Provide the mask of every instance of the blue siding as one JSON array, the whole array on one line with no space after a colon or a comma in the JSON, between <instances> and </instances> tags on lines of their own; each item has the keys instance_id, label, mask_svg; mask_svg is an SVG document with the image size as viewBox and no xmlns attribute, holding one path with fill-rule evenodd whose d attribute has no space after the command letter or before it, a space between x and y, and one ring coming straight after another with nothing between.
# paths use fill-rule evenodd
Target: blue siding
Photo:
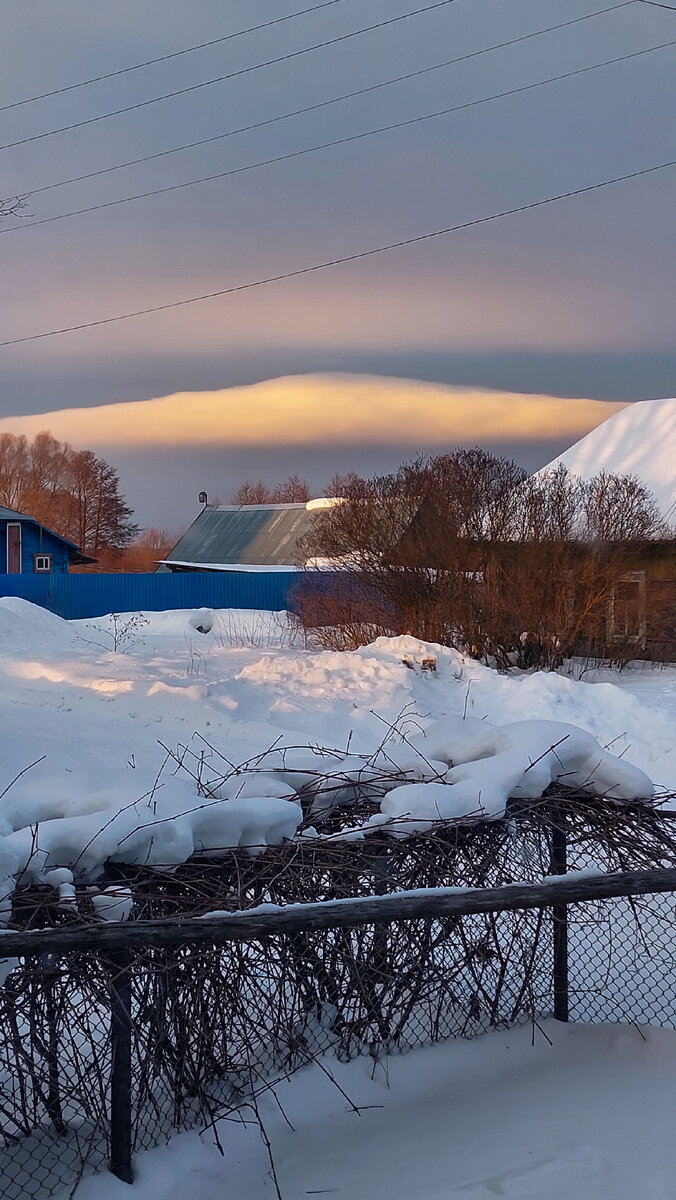
<instances>
[{"instance_id":1,"label":"blue siding","mask_svg":"<svg viewBox=\"0 0 676 1200\"><path fill-rule=\"evenodd\" d=\"M270 572L259 573L201 572L186 573L112 574L0 575L0 596L17 596L42 606L67 619L81 619L101 616L110 612L153 611L204 607L256 609L275 611L293 607L293 594L304 573Z\"/></svg>"},{"instance_id":2,"label":"blue siding","mask_svg":"<svg viewBox=\"0 0 676 1200\"><path fill-rule=\"evenodd\" d=\"M7 572L7 524L20 524L22 532L22 576L34 576L34 554L52 554L52 573L64 573L68 572L69 550L62 540L30 521L20 521L14 522L0 521L0 577Z\"/></svg>"}]
</instances>

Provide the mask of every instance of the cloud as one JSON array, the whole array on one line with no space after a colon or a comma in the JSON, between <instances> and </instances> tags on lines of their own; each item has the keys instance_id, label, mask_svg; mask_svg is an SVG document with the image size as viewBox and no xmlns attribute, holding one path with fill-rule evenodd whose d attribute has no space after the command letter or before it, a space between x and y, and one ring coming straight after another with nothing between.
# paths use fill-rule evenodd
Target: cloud
<instances>
[{"instance_id":1,"label":"cloud","mask_svg":"<svg viewBox=\"0 0 676 1200\"><path fill-rule=\"evenodd\" d=\"M210 391L179 393L154 399L89 408L73 408L0 420L0 430L33 435L43 429L75 445L95 449L239 446L260 448L346 445L419 447L448 445L457 442L533 441L556 438L574 441L620 410L623 404L593 400L534 395L456 387L395 378L340 374L313 374L279 378L251 385Z\"/></svg>"}]
</instances>

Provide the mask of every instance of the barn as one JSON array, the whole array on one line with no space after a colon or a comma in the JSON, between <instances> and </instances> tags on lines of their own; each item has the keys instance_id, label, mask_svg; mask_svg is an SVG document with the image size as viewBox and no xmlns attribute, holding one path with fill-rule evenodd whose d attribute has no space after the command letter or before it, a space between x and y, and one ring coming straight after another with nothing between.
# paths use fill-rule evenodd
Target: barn
<instances>
[{"instance_id":1,"label":"barn","mask_svg":"<svg viewBox=\"0 0 676 1200\"><path fill-rule=\"evenodd\" d=\"M304 566L303 540L312 530L317 510L332 504L330 500L321 499L308 502L252 505L207 505L184 534L168 556L159 566L159 571L219 571L252 572L264 570L277 571L292 571Z\"/></svg>"},{"instance_id":2,"label":"barn","mask_svg":"<svg viewBox=\"0 0 676 1200\"><path fill-rule=\"evenodd\" d=\"M36 574L67 573L71 565L82 565L96 561L82 553L76 545L42 525L37 519L24 513L0 506L0 574Z\"/></svg>"}]
</instances>

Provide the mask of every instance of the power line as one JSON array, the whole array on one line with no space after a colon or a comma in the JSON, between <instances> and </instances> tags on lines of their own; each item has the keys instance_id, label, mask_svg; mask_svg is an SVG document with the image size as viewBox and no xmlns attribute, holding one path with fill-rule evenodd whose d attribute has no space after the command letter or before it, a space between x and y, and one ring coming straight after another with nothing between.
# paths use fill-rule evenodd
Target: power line
<instances>
[{"instance_id":1,"label":"power line","mask_svg":"<svg viewBox=\"0 0 676 1200\"><path fill-rule=\"evenodd\" d=\"M113 78L232 40L254 32L264 30L302 16L310 14L344 2L344 0L323 0L323 2L313 6L295 11L286 15L194 45L81 81L0 106L0 112L23 106Z\"/></svg>"},{"instance_id":2,"label":"power line","mask_svg":"<svg viewBox=\"0 0 676 1200\"><path fill-rule=\"evenodd\" d=\"M107 201L0 229L0 235L13 233L22 230L53 223L73 217L104 210L142 199L151 198L245 173L257 169L302 157L324 150L356 142L382 133L391 132L512 96L528 92L538 88L637 58L661 49L675 47L676 39L667 42L534 82L433 112L395 122L369 130L346 136L209 175Z\"/></svg>"},{"instance_id":3,"label":"power line","mask_svg":"<svg viewBox=\"0 0 676 1200\"><path fill-rule=\"evenodd\" d=\"M321 49L344 42L356 37L447 6L456 0L435 0L435 2L399 15L267 60L164 94L89 118L11 142L0 146L0 151L13 148L65 132L81 128L173 98L180 96L281 63L286 62ZM636 0L625 0L626 3L632 3Z\"/></svg>"},{"instance_id":4,"label":"power line","mask_svg":"<svg viewBox=\"0 0 676 1200\"><path fill-rule=\"evenodd\" d=\"M571 198L606 188L676 166L675 159L591 184L450 226L379 246L274 275L264 277L216 291L66 327L6 340L0 343L0 348L26 343L111 324L247 291L283 281L315 273L428 241L489 223L524 212L535 210Z\"/></svg>"},{"instance_id":5,"label":"power line","mask_svg":"<svg viewBox=\"0 0 676 1200\"><path fill-rule=\"evenodd\" d=\"M28 190L21 195L25 199L65 186L85 181L126 168L139 165L193 149L246 132L250 132L298 116L303 115L406 81L494 52L597 17L630 5L637 0L623 0L623 2L550 26L437 63L310 105L229 130L219 134L89 172Z\"/></svg>"},{"instance_id":6,"label":"power line","mask_svg":"<svg viewBox=\"0 0 676 1200\"><path fill-rule=\"evenodd\" d=\"M659 0L639 0L639 2L653 6L658 7L672 11L676 11L676 7L668 4L659 2Z\"/></svg>"}]
</instances>

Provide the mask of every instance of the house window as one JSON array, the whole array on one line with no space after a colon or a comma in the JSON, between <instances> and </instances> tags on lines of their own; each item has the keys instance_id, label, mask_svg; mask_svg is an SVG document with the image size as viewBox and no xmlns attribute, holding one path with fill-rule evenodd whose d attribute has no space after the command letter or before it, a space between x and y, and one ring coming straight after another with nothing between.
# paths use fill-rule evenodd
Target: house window
<instances>
[{"instance_id":1,"label":"house window","mask_svg":"<svg viewBox=\"0 0 676 1200\"><path fill-rule=\"evenodd\" d=\"M617 582L610 599L607 626L608 641L644 643L646 634L646 580L644 571L636 571L628 573Z\"/></svg>"},{"instance_id":2,"label":"house window","mask_svg":"<svg viewBox=\"0 0 676 1200\"><path fill-rule=\"evenodd\" d=\"M47 573L52 571L52 554L39 554L34 556L34 569L35 573Z\"/></svg>"}]
</instances>

